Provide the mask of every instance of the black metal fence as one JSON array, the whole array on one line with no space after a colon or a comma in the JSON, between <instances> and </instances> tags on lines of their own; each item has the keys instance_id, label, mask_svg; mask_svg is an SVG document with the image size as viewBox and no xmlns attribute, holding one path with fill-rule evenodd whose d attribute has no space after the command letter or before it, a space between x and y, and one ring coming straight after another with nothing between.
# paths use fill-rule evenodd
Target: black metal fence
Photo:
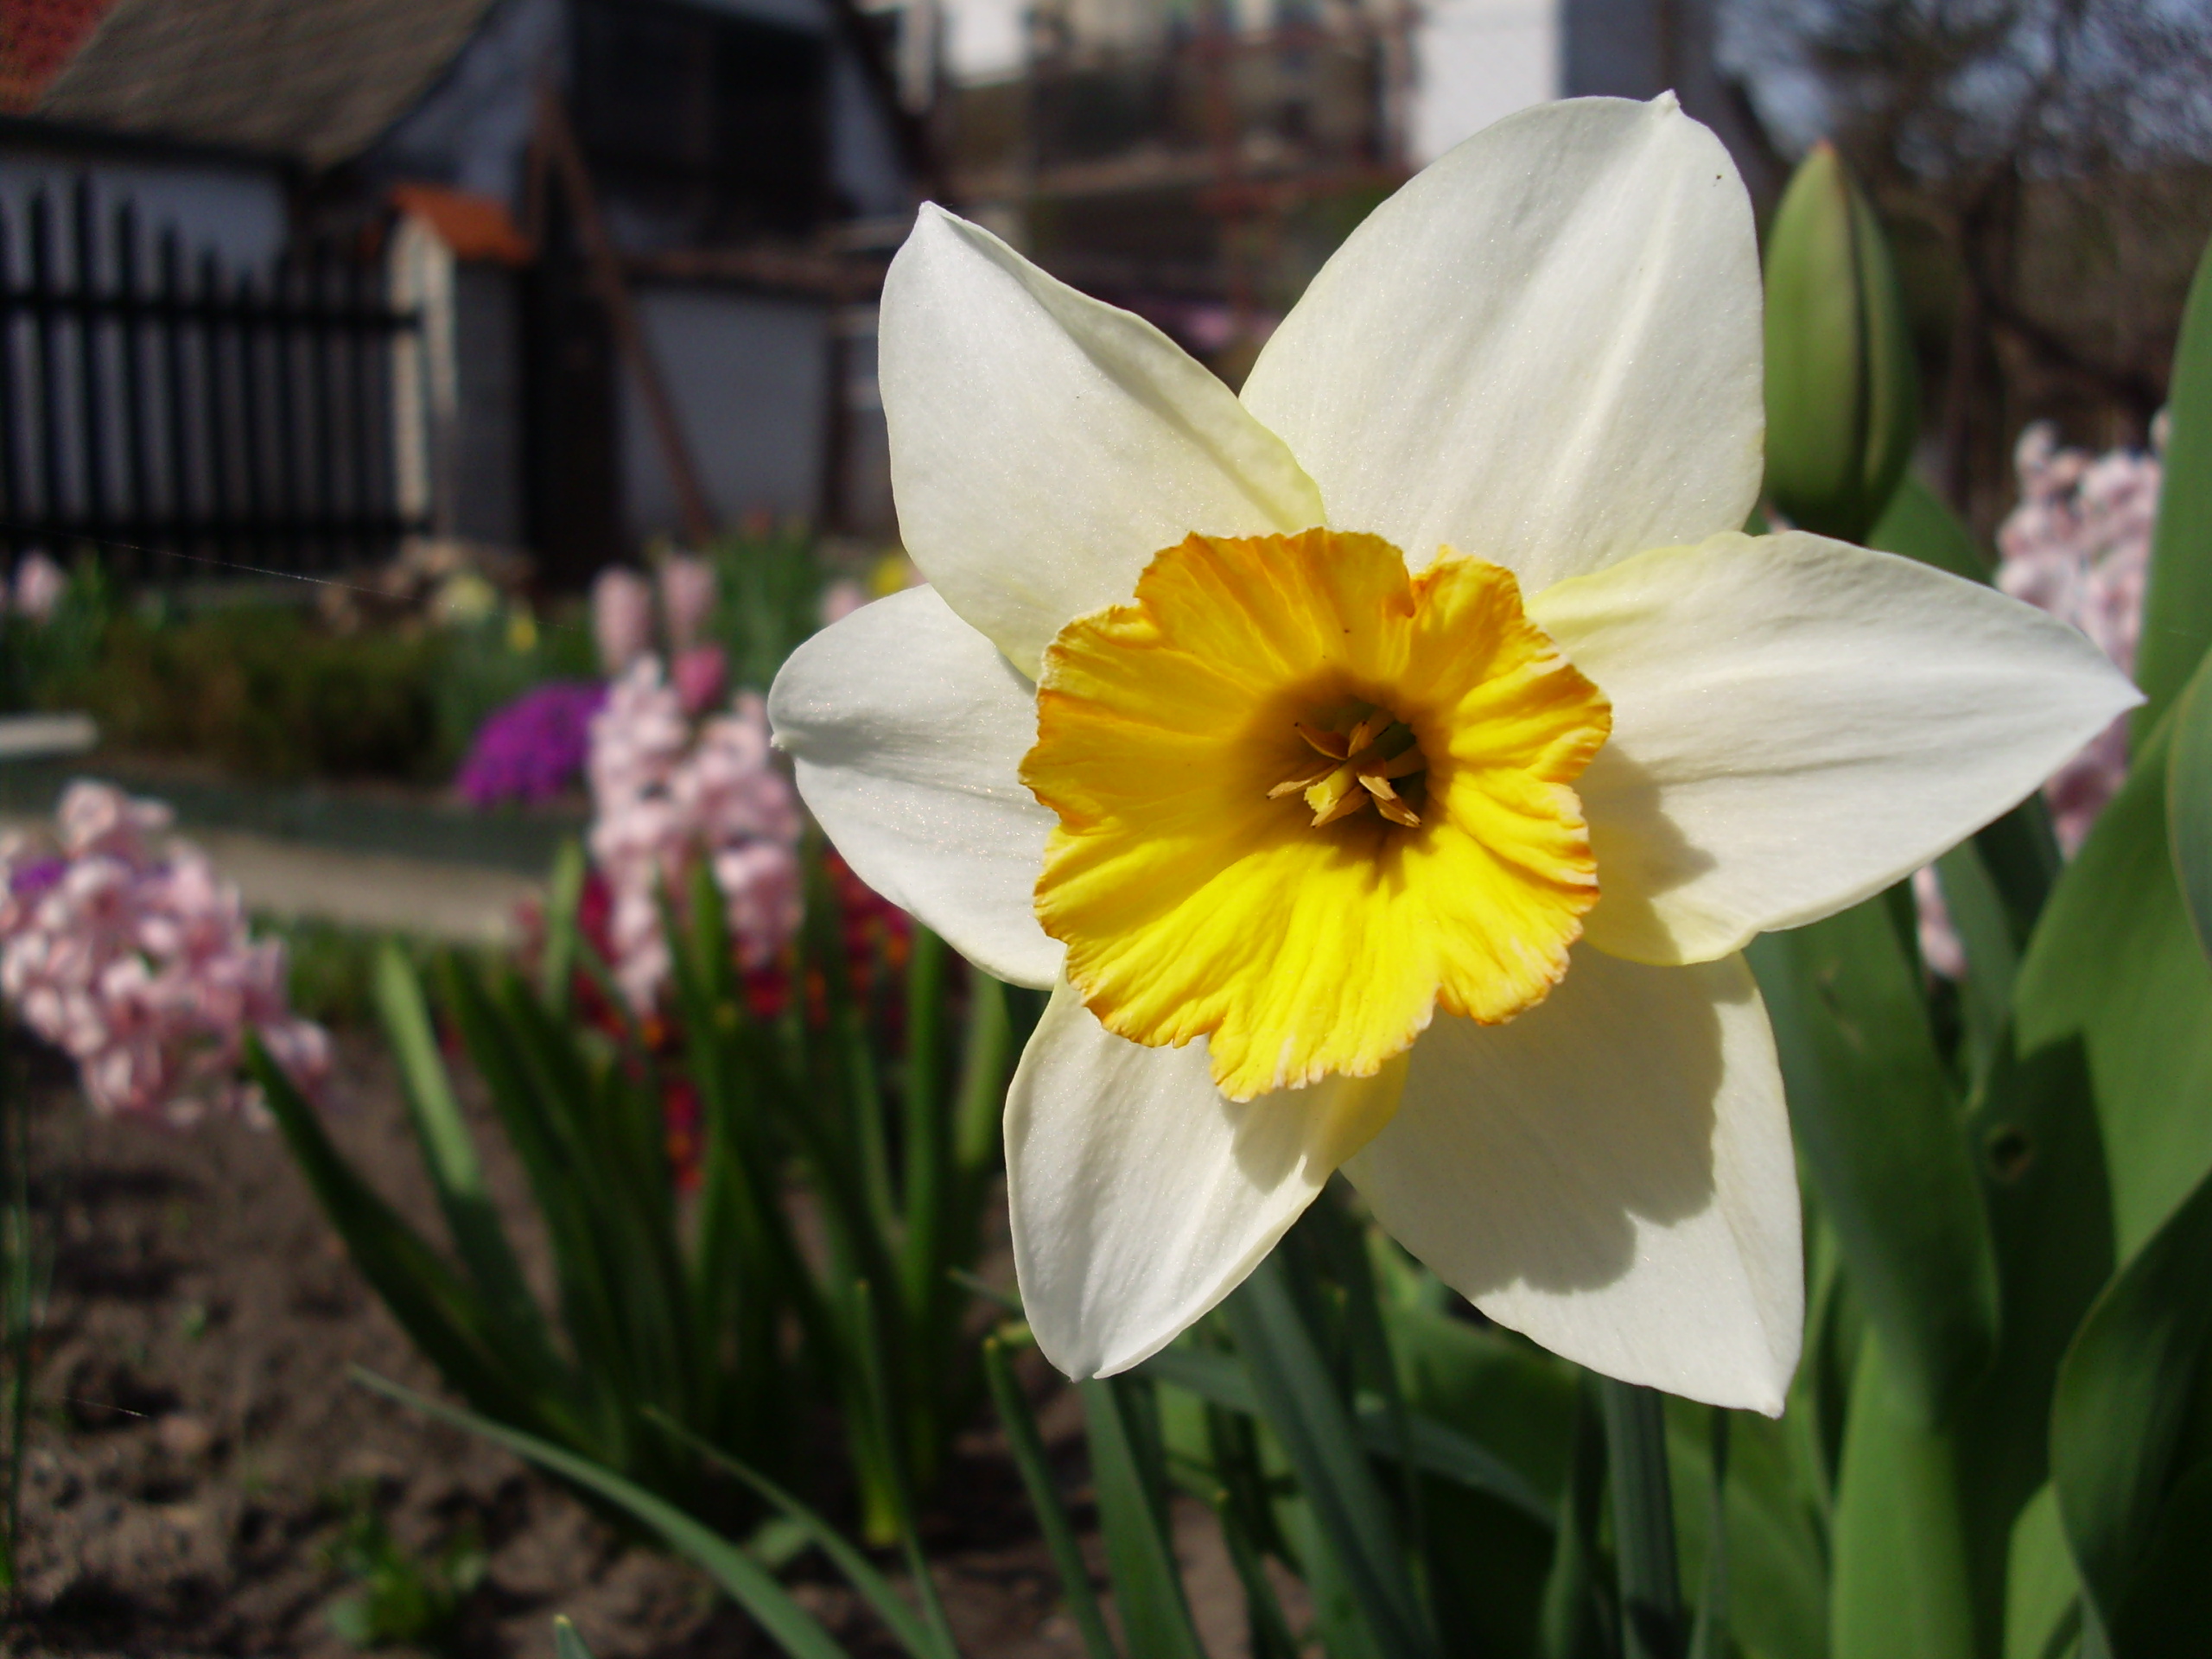
<instances>
[{"instance_id":1,"label":"black metal fence","mask_svg":"<svg viewBox=\"0 0 2212 1659\"><path fill-rule=\"evenodd\" d=\"M189 258L174 226L149 238L128 200L103 214L86 178L60 205L39 190L13 215L0 203L0 546L11 555L41 546L61 556L90 544L113 574L132 580L189 575L195 558L298 572L373 560L419 526L401 512L395 434L395 343L417 328L416 317L388 303L379 268L327 251L282 259L261 276L223 270L213 252Z\"/></svg>"}]
</instances>

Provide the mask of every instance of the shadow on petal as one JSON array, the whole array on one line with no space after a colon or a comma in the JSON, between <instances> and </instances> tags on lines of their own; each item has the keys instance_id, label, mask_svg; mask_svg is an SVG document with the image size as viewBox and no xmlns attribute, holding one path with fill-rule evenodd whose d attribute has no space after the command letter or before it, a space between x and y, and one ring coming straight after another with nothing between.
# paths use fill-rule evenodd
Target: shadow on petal
<instances>
[{"instance_id":1,"label":"shadow on petal","mask_svg":"<svg viewBox=\"0 0 2212 1659\"><path fill-rule=\"evenodd\" d=\"M1365 1078L1336 1075L1304 1088L1277 1091L1242 1103L1217 1096L1228 1124L1236 1166L1256 1188L1272 1189L1296 1174L1318 1190L1335 1171L1371 1141L1391 1121L1399 1107L1411 1057L1410 1051L1385 1062L1376 1075Z\"/></svg>"},{"instance_id":2,"label":"shadow on petal","mask_svg":"<svg viewBox=\"0 0 2212 1659\"><path fill-rule=\"evenodd\" d=\"M1414 1050L1399 1116L1352 1164L1350 1172L1387 1229L1471 1300L1516 1286L1554 1294L1595 1290L1622 1280L1636 1264L1643 1227L1671 1228L1714 1207L1717 1108L1726 1074L1723 1007L1757 998L1747 975L1635 966L1579 946L1565 981L1545 1002L1502 1027L1440 1017Z\"/></svg>"},{"instance_id":3,"label":"shadow on petal","mask_svg":"<svg viewBox=\"0 0 2212 1659\"><path fill-rule=\"evenodd\" d=\"M1667 811L1661 779L1615 744L1609 742L1577 782L1599 872L1601 897L1585 919L1586 936L1615 948L1641 955L1667 955L1672 931L1653 900L1689 883L1714 868L1713 855L1691 842Z\"/></svg>"}]
</instances>

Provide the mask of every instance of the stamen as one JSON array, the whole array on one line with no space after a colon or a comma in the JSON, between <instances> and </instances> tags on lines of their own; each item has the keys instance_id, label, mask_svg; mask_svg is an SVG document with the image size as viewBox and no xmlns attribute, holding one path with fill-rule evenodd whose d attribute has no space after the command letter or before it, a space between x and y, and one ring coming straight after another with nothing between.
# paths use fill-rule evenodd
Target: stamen
<instances>
[{"instance_id":1,"label":"stamen","mask_svg":"<svg viewBox=\"0 0 2212 1659\"><path fill-rule=\"evenodd\" d=\"M1268 798L1275 799L1288 794L1306 790L1329 776L1336 769L1334 766L1329 766L1308 774L1303 774L1284 780L1269 790Z\"/></svg>"},{"instance_id":2,"label":"stamen","mask_svg":"<svg viewBox=\"0 0 2212 1659\"><path fill-rule=\"evenodd\" d=\"M1319 827L1359 812L1368 804L1370 798L1358 787L1346 767L1307 793L1307 801L1317 808L1313 822L1313 827ZM1327 803L1325 806L1314 798L1326 792Z\"/></svg>"},{"instance_id":3,"label":"stamen","mask_svg":"<svg viewBox=\"0 0 2212 1659\"><path fill-rule=\"evenodd\" d=\"M1343 761L1351 751L1344 734L1302 722L1294 722L1294 728L1307 743L1319 753L1335 760Z\"/></svg>"},{"instance_id":4,"label":"stamen","mask_svg":"<svg viewBox=\"0 0 2212 1659\"><path fill-rule=\"evenodd\" d=\"M1357 702L1333 717L1352 721L1348 731L1329 725L1297 721L1293 727L1307 746L1332 764L1286 779L1268 790L1269 800L1300 792L1313 812L1312 826L1318 828L1356 814L1371 805L1384 819L1406 828L1419 828L1422 820L1393 785L1392 780L1424 772L1427 761L1411 730L1386 709Z\"/></svg>"}]
</instances>

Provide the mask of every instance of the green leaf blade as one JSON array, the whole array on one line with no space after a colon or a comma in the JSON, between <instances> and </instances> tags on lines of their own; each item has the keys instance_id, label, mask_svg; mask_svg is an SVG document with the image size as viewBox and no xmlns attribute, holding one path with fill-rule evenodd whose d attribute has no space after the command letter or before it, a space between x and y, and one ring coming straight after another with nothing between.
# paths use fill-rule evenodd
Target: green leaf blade
<instances>
[{"instance_id":1,"label":"green leaf blade","mask_svg":"<svg viewBox=\"0 0 2212 1659\"><path fill-rule=\"evenodd\" d=\"M2192 283L2176 353L2169 401L2171 425L2164 456L2161 496L2145 601L2135 677L2147 700L2135 714L2132 730L2139 744L2155 728L2212 645L2212 245L2208 245Z\"/></svg>"},{"instance_id":2,"label":"green leaf blade","mask_svg":"<svg viewBox=\"0 0 2212 1659\"><path fill-rule=\"evenodd\" d=\"M2017 1041L2023 1056L2068 1043L2077 1043L2088 1066L2112 1189L2116 1245L2123 1262L2150 1237L2212 1168L2212 972L2182 899L2168 842L2168 771L2176 728L2170 720L2141 747L2127 779L2059 881L2023 960L2016 991Z\"/></svg>"},{"instance_id":3,"label":"green leaf blade","mask_svg":"<svg viewBox=\"0 0 2212 1659\"><path fill-rule=\"evenodd\" d=\"M2212 652L2209 652L2177 706L2167 785L2166 807L2168 836L2176 876L2201 948L2212 958Z\"/></svg>"},{"instance_id":4,"label":"green leaf blade","mask_svg":"<svg viewBox=\"0 0 2212 1659\"><path fill-rule=\"evenodd\" d=\"M1906 955L1885 901L1879 898L1808 926L1760 938L1750 952L1777 1035L1793 1128L1866 1312L1890 1361L1883 1373L1910 1420L1930 1427L1951 1415L1988 1367L1997 1343L1999 1296L1995 1252L1956 1103L1929 1028L1916 965Z\"/></svg>"},{"instance_id":5,"label":"green leaf blade","mask_svg":"<svg viewBox=\"0 0 2212 1659\"><path fill-rule=\"evenodd\" d=\"M495 1317L507 1327L518 1360L533 1367L548 1386L561 1374L550 1330L526 1281L484 1182L481 1166L438 1048L437 1039L419 978L397 944L387 940L378 955L374 984L376 999L403 1083L403 1091L429 1175L457 1251Z\"/></svg>"},{"instance_id":6,"label":"green leaf blade","mask_svg":"<svg viewBox=\"0 0 2212 1659\"><path fill-rule=\"evenodd\" d=\"M1433 1653L1433 1642L1400 1548L1397 1527L1325 1363L1298 1312L1277 1258L1269 1257L1224 1305L1227 1320L1247 1363L1255 1396L1294 1467L1321 1536L1325 1541L1383 1654L1413 1658Z\"/></svg>"},{"instance_id":7,"label":"green leaf blade","mask_svg":"<svg viewBox=\"0 0 2212 1659\"><path fill-rule=\"evenodd\" d=\"M1164 1494L1149 1473L1146 1430L1136 1391L1142 1384L1118 1377L1079 1383L1088 1425L1093 1480L1117 1609L1131 1654L1161 1659L1205 1659L1192 1619L1168 1527Z\"/></svg>"},{"instance_id":8,"label":"green leaf blade","mask_svg":"<svg viewBox=\"0 0 2212 1659\"><path fill-rule=\"evenodd\" d=\"M1059 1576L1070 1614L1090 1659L1116 1659L1116 1651L1100 1611L1076 1532L1056 1488L1036 1423L1001 1341L993 1336L983 1344L983 1371L1017 1468L1039 1521L1040 1530Z\"/></svg>"},{"instance_id":9,"label":"green leaf blade","mask_svg":"<svg viewBox=\"0 0 2212 1659\"><path fill-rule=\"evenodd\" d=\"M2105 1290L2085 1319L2061 1366L2052 1414L2052 1471L2061 1519L2093 1609L2108 1630L2127 1597L2131 1580L2149 1552L2160 1510L2175 1480L2174 1456L2196 1393L2212 1323L2212 1176L2209 1176Z\"/></svg>"}]
</instances>

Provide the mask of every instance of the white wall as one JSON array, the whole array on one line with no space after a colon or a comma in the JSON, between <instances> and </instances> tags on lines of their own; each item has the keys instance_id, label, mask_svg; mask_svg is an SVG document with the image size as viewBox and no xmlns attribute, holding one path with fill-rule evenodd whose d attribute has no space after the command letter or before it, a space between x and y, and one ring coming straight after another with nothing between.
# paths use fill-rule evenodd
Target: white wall
<instances>
[{"instance_id":1,"label":"white wall","mask_svg":"<svg viewBox=\"0 0 2212 1659\"><path fill-rule=\"evenodd\" d=\"M1033 0L942 0L945 71L952 80L964 84L1011 77L1020 72L1024 60L1027 16Z\"/></svg>"},{"instance_id":2,"label":"white wall","mask_svg":"<svg viewBox=\"0 0 2212 1659\"><path fill-rule=\"evenodd\" d=\"M1414 164L1424 164L1504 115L1560 95L1560 0L1425 0L1415 35L1416 77L1409 136Z\"/></svg>"},{"instance_id":3,"label":"white wall","mask_svg":"<svg viewBox=\"0 0 2212 1659\"><path fill-rule=\"evenodd\" d=\"M1414 47L1417 70L1409 132L1416 163L1427 162L1485 125L1517 109L1562 96L1560 13L1566 0L1418 0ZM1036 0L938 0L944 12L945 73L956 82L972 83L1013 76L1022 67L1027 17ZM1154 35L1171 9L1166 0L1069 0L1071 21L1085 39L1135 45ZM1268 28L1279 10L1275 0L1231 0L1240 22L1247 29Z\"/></svg>"}]
</instances>

